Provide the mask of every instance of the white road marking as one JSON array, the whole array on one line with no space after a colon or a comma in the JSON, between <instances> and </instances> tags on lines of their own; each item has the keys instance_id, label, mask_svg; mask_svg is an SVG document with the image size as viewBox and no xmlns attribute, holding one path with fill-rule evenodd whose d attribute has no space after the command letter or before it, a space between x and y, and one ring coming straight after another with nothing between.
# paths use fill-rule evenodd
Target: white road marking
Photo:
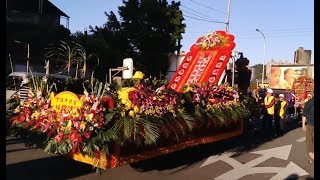
<instances>
[{"instance_id":1,"label":"white road marking","mask_svg":"<svg viewBox=\"0 0 320 180\"><path fill-rule=\"evenodd\" d=\"M304 142L306 139L306 137L303 137L297 140L295 141L298 142Z\"/></svg>"},{"instance_id":2,"label":"white road marking","mask_svg":"<svg viewBox=\"0 0 320 180\"><path fill-rule=\"evenodd\" d=\"M201 168L205 166L209 165L220 160L225 162L232 166L234 170L231 170L215 178L217 180L223 180L227 179L230 180L234 179L238 179L247 175L253 174L264 173L278 173L271 179L283 179L294 173L300 176L303 176L308 174L307 172L292 162L289 163L287 167L254 167L257 165L273 157L278 158L284 160L288 160L292 146L292 145L283 146L264 150L262 150L251 152L252 153L263 155L244 164L243 164L236 160L230 157L237 152L226 152L220 155L215 155L208 158L200 167Z\"/></svg>"}]
</instances>

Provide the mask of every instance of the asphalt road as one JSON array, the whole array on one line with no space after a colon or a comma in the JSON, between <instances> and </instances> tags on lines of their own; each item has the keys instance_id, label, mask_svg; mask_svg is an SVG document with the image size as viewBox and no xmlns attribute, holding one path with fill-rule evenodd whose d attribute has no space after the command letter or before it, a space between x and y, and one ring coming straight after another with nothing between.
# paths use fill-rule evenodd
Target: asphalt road
<instances>
[{"instance_id":1,"label":"asphalt road","mask_svg":"<svg viewBox=\"0 0 320 180\"><path fill-rule=\"evenodd\" d=\"M249 180L257 179L261 180L266 179L313 179L314 173L314 164L308 164L305 142L305 136L301 128L293 128L284 135L279 137L265 138L259 134L253 134L234 138L229 140L198 146L138 163L137 163L103 171L99 174L94 171L92 166L71 160L62 156L48 155L41 149L26 148L22 142L11 137L7 137L6 146L6 176L8 180L31 179L33 180L52 179L58 180L63 179L75 179L79 180L90 179L138 180L142 179L147 180L151 179L156 180L160 179L179 180L195 179L199 180L220 179L232 179Z\"/></svg>"}]
</instances>

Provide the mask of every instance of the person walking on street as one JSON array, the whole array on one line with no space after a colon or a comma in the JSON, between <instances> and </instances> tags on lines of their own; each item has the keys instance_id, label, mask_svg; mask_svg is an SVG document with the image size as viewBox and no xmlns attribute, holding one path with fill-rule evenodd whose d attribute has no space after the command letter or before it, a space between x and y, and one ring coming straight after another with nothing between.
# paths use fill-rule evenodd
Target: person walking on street
<instances>
[{"instance_id":1,"label":"person walking on street","mask_svg":"<svg viewBox=\"0 0 320 180\"><path fill-rule=\"evenodd\" d=\"M265 111L264 118L264 126L265 132L267 136L271 136L272 134L272 123L274 116L274 109L275 99L273 95L272 97L273 91L272 89L268 89L266 93L266 97L264 99L264 107Z\"/></svg>"},{"instance_id":2,"label":"person walking on street","mask_svg":"<svg viewBox=\"0 0 320 180\"><path fill-rule=\"evenodd\" d=\"M309 161L311 164L314 159L314 97L312 97L305 105L303 110L302 119L302 129L305 133L306 131L306 140L307 150L309 157Z\"/></svg>"}]
</instances>

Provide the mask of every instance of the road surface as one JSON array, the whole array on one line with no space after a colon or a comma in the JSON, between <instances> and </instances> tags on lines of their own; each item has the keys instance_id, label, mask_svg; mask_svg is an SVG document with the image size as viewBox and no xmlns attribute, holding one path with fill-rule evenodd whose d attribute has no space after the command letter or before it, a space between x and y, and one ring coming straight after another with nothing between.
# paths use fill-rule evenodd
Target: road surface
<instances>
[{"instance_id":1,"label":"road surface","mask_svg":"<svg viewBox=\"0 0 320 180\"><path fill-rule=\"evenodd\" d=\"M71 160L62 156L48 155L41 149L26 148L22 142L11 137L7 137L6 154L6 175L8 180L25 179L39 180L46 179L66 179L83 180L87 179L130 180L150 179L155 180L169 179L170 180L193 180L234 179L245 180L284 179L288 178L297 179L313 179L314 173L314 165L308 163L305 142L305 135L300 128L294 128L283 136L270 138L264 138L258 134L239 137L228 140L215 143L198 146L138 163L107 170L97 173L92 169L92 166Z\"/></svg>"}]
</instances>

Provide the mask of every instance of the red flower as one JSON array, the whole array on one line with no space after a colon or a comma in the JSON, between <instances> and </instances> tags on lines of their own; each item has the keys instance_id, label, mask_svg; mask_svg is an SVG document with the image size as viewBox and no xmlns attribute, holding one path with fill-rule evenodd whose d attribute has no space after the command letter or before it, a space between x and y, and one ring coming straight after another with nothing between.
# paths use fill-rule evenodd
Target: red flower
<instances>
[{"instance_id":1,"label":"red flower","mask_svg":"<svg viewBox=\"0 0 320 180\"><path fill-rule=\"evenodd\" d=\"M63 132L59 132L59 134L55 136L54 140L55 140L56 143L62 142L60 141L62 140L64 135Z\"/></svg>"},{"instance_id":2,"label":"red flower","mask_svg":"<svg viewBox=\"0 0 320 180\"><path fill-rule=\"evenodd\" d=\"M50 124L48 121L46 124L41 127L42 132L47 132L50 128Z\"/></svg>"},{"instance_id":3,"label":"red flower","mask_svg":"<svg viewBox=\"0 0 320 180\"><path fill-rule=\"evenodd\" d=\"M18 118L20 119L17 119L19 123L20 123L26 120L26 117L23 115L22 115Z\"/></svg>"},{"instance_id":4,"label":"red flower","mask_svg":"<svg viewBox=\"0 0 320 180\"><path fill-rule=\"evenodd\" d=\"M110 167L113 168L117 167L118 163L118 157L113 155L111 155L110 163Z\"/></svg>"},{"instance_id":5,"label":"red flower","mask_svg":"<svg viewBox=\"0 0 320 180\"><path fill-rule=\"evenodd\" d=\"M69 138L71 142L75 143L73 144L81 143L82 141L82 139L81 134L74 130L73 129L72 133L69 134Z\"/></svg>"},{"instance_id":6,"label":"red flower","mask_svg":"<svg viewBox=\"0 0 320 180\"><path fill-rule=\"evenodd\" d=\"M91 132L87 132L82 135L87 139L89 139L91 135Z\"/></svg>"},{"instance_id":7,"label":"red flower","mask_svg":"<svg viewBox=\"0 0 320 180\"><path fill-rule=\"evenodd\" d=\"M108 107L109 109L113 109L114 107L114 100L112 98L102 97L101 99L101 103L103 106L104 107Z\"/></svg>"}]
</instances>

